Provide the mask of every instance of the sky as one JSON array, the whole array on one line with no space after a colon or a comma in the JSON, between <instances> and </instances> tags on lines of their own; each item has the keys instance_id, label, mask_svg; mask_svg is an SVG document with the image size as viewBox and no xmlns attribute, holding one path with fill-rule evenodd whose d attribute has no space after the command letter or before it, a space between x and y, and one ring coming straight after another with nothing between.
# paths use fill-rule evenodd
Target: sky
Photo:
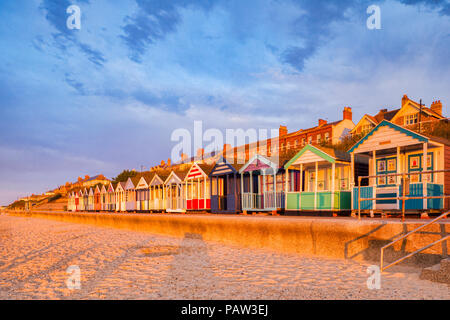
<instances>
[{"instance_id":1,"label":"sky","mask_svg":"<svg viewBox=\"0 0 450 320\"><path fill-rule=\"evenodd\" d=\"M285 124L290 132L316 125L318 118L334 121L341 119L344 106L351 106L355 124L364 113L375 114L382 108L399 108L403 94L417 101L421 98L426 105L437 99L443 101L445 115L450 98L450 0L389 0L385 1L347 0L120 0L2 0L0 7L0 205L5 205L23 196L41 193L85 175L103 174L110 178L127 169L149 168L170 157L175 143L170 136L177 129L193 130L194 121L202 121L203 129L217 129L258 128L275 129ZM370 5L380 6L381 29L368 29L366 22L371 15L366 12ZM66 11L70 5L77 5L81 10L80 29L69 29L66 22L70 15Z\"/></svg>"}]
</instances>

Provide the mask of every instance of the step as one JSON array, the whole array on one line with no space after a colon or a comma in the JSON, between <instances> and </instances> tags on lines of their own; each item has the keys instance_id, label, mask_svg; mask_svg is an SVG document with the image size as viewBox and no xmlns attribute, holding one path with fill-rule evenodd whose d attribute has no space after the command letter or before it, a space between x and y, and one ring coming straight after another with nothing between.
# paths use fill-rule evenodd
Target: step
<instances>
[{"instance_id":1,"label":"step","mask_svg":"<svg viewBox=\"0 0 450 320\"><path fill-rule=\"evenodd\" d=\"M424 280L428 280L436 282L445 283L450 284L450 259L446 259L442 260L440 264L437 264L433 266L426 268L423 269L421 275L420 274L420 279Z\"/></svg>"},{"instance_id":2,"label":"step","mask_svg":"<svg viewBox=\"0 0 450 320\"><path fill-rule=\"evenodd\" d=\"M441 261L441 269L442 271L447 273L450 274L450 258L448 258Z\"/></svg>"}]
</instances>

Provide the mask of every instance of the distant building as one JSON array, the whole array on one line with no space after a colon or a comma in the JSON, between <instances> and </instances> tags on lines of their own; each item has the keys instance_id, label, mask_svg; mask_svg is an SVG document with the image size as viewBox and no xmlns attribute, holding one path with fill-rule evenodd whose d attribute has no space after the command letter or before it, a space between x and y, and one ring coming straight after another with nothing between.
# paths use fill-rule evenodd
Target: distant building
<instances>
[{"instance_id":1,"label":"distant building","mask_svg":"<svg viewBox=\"0 0 450 320\"><path fill-rule=\"evenodd\" d=\"M111 181L101 174L92 177L86 176L85 179L80 179L75 183L71 186L76 187L83 187L88 188L94 186L98 184L107 185L111 182Z\"/></svg>"},{"instance_id":2,"label":"distant building","mask_svg":"<svg viewBox=\"0 0 450 320\"><path fill-rule=\"evenodd\" d=\"M440 100L433 102L429 108L422 104L422 111L420 114L420 104L408 98L405 94L402 99L402 103L401 108L388 111L387 109L381 109L377 114L373 116L365 114L352 130L350 134L357 135L369 132L385 119L397 125L410 129L415 129L419 123L425 123L429 124L431 122L437 121L445 119L442 112L442 104Z\"/></svg>"}]
</instances>

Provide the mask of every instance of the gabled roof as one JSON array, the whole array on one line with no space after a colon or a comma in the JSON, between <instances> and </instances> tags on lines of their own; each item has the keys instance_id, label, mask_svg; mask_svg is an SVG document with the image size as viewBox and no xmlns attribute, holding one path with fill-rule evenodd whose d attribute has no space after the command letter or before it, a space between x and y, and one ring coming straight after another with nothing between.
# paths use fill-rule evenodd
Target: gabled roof
<instances>
[{"instance_id":1,"label":"gabled roof","mask_svg":"<svg viewBox=\"0 0 450 320\"><path fill-rule=\"evenodd\" d=\"M308 144L286 163L284 166L285 169L289 168L293 164L303 155L308 152L311 152L322 159L331 163L335 163L337 160L342 161L349 161L351 156L347 153L331 148L315 146Z\"/></svg>"},{"instance_id":2,"label":"gabled roof","mask_svg":"<svg viewBox=\"0 0 450 320\"><path fill-rule=\"evenodd\" d=\"M240 168L239 172L242 173L250 171L262 170L271 169L275 171L277 171L279 167L277 163L267 157L257 154L256 154L245 164Z\"/></svg>"},{"instance_id":3,"label":"gabled roof","mask_svg":"<svg viewBox=\"0 0 450 320\"><path fill-rule=\"evenodd\" d=\"M214 167L214 165L204 164L194 162L187 173L186 172L185 180L192 179L199 177L208 177Z\"/></svg>"},{"instance_id":4,"label":"gabled roof","mask_svg":"<svg viewBox=\"0 0 450 320\"><path fill-rule=\"evenodd\" d=\"M169 176L165 179L164 184L168 184L166 183L174 176L176 176L178 180L184 181L184 180L186 177L191 168L191 164L187 163L188 164L181 164L171 167L171 170Z\"/></svg>"},{"instance_id":5,"label":"gabled roof","mask_svg":"<svg viewBox=\"0 0 450 320\"><path fill-rule=\"evenodd\" d=\"M126 182L118 182L116 187L115 189L116 193L120 187L122 190L125 190L126 184Z\"/></svg>"},{"instance_id":6,"label":"gabled roof","mask_svg":"<svg viewBox=\"0 0 450 320\"><path fill-rule=\"evenodd\" d=\"M111 192L111 193L115 192L117 185L117 183L115 182L111 182L108 186L107 192Z\"/></svg>"},{"instance_id":7,"label":"gabled roof","mask_svg":"<svg viewBox=\"0 0 450 320\"><path fill-rule=\"evenodd\" d=\"M395 130L403 133L421 142L428 142L429 138L423 135L417 133L413 131L397 125L390 122L386 120L384 120L374 128L360 140L354 145L350 148L348 152L351 153L353 152L378 130L382 127L388 126L389 127Z\"/></svg>"},{"instance_id":8,"label":"gabled roof","mask_svg":"<svg viewBox=\"0 0 450 320\"><path fill-rule=\"evenodd\" d=\"M222 175L233 173L238 173L244 164L239 164L237 163L237 159L233 159L233 163L229 163L229 161L227 161L227 159L222 156L221 156L215 164L210 173L209 176L213 176Z\"/></svg>"}]
</instances>

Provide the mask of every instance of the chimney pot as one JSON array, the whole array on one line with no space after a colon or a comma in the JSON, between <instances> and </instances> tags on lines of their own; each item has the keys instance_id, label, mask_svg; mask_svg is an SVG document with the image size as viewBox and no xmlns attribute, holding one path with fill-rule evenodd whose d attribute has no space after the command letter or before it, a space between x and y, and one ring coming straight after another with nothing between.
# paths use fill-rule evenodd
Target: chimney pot
<instances>
[{"instance_id":1,"label":"chimney pot","mask_svg":"<svg viewBox=\"0 0 450 320\"><path fill-rule=\"evenodd\" d=\"M436 101L435 101L431 104L430 109L435 112L442 116L442 104L440 100Z\"/></svg>"},{"instance_id":2,"label":"chimney pot","mask_svg":"<svg viewBox=\"0 0 450 320\"><path fill-rule=\"evenodd\" d=\"M409 99L407 95L405 94L402 99L402 107L407 103Z\"/></svg>"},{"instance_id":3,"label":"chimney pot","mask_svg":"<svg viewBox=\"0 0 450 320\"><path fill-rule=\"evenodd\" d=\"M319 119L318 121L318 125L321 126L327 124L327 121L323 119Z\"/></svg>"},{"instance_id":4,"label":"chimney pot","mask_svg":"<svg viewBox=\"0 0 450 320\"><path fill-rule=\"evenodd\" d=\"M352 109L349 107L344 107L343 114L343 120L347 120L345 119L352 121Z\"/></svg>"}]
</instances>

